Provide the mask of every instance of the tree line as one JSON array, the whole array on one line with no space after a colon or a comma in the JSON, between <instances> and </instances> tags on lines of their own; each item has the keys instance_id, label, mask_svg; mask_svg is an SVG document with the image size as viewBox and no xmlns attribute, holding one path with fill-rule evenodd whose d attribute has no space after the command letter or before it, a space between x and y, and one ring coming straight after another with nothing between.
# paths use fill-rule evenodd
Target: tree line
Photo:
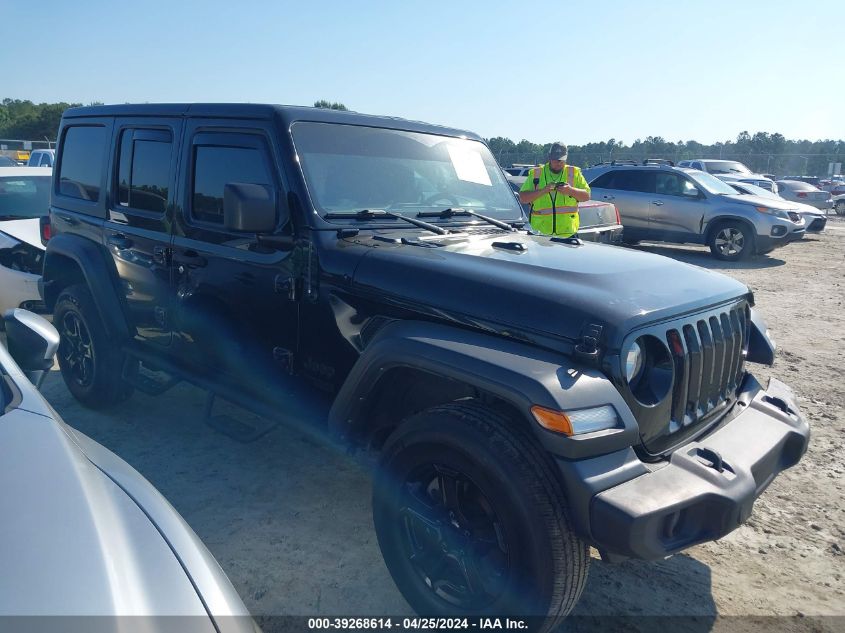
<instances>
[{"instance_id":1,"label":"tree line","mask_svg":"<svg viewBox=\"0 0 845 633\"><path fill-rule=\"evenodd\" d=\"M758 132L752 135L744 130L735 139L708 145L692 141L668 141L659 136L647 136L645 140L637 139L630 146L612 138L607 141L569 146L569 163L583 167L604 161L621 160L632 160L640 162L648 158L662 158L674 161L696 158L721 158L741 161L756 172L780 175L827 175L829 163L845 162L845 140L789 140L779 133ZM82 105L78 103L46 103L36 104L31 101L5 98L0 105L0 139L41 140L55 141L62 113L65 109ZM485 140L501 165L506 167L512 164L537 164L545 161L550 144L539 144L524 140L518 142L499 136ZM347 111L345 104L319 99L313 106Z\"/></svg>"},{"instance_id":2,"label":"tree line","mask_svg":"<svg viewBox=\"0 0 845 633\"><path fill-rule=\"evenodd\" d=\"M827 176L829 163L845 163L845 141L839 140L810 141L806 140L789 140L779 133L758 132L752 135L743 130L735 139L708 145L693 141L667 141L661 137L647 136L645 140L637 139L629 146L612 138L607 141L568 146L568 162L583 167L606 161L632 160L640 162L649 158L662 158L675 162L697 158L723 159L740 161L757 173L784 175L806 175ZM506 167L512 164L537 164L545 162L550 143L542 145L525 140L515 143L510 139L502 137L487 139L489 146L500 164Z\"/></svg>"}]
</instances>

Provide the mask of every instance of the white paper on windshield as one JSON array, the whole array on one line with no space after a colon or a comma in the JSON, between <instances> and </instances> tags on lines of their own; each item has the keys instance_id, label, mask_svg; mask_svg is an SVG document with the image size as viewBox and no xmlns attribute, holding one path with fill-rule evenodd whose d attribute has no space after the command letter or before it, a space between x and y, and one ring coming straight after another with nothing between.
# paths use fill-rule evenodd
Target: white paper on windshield
<instances>
[{"instance_id":1,"label":"white paper on windshield","mask_svg":"<svg viewBox=\"0 0 845 633\"><path fill-rule=\"evenodd\" d=\"M454 144L449 144L447 147L452 163L457 175L458 179L483 185L492 186L491 180L483 162L481 155L473 149L467 147Z\"/></svg>"}]
</instances>

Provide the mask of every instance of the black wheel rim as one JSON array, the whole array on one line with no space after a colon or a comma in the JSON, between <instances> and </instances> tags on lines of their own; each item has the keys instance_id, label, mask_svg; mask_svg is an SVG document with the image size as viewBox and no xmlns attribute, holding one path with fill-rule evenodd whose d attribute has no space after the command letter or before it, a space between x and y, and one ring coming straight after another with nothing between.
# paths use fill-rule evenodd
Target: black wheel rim
<instances>
[{"instance_id":1,"label":"black wheel rim","mask_svg":"<svg viewBox=\"0 0 845 633\"><path fill-rule=\"evenodd\" d=\"M60 326L61 340L60 338L59 354L63 368L70 377L78 386L85 387L90 386L93 380L93 373L95 356L90 334L82 319L74 312L66 312L62 319Z\"/></svg>"},{"instance_id":2,"label":"black wheel rim","mask_svg":"<svg viewBox=\"0 0 845 633\"><path fill-rule=\"evenodd\" d=\"M430 464L417 469L403 482L399 513L402 540L408 560L419 578L436 596L462 609L477 610L494 602L504 593L510 574L511 563L503 525L490 502L477 485L465 474L439 464Z\"/></svg>"}]
</instances>

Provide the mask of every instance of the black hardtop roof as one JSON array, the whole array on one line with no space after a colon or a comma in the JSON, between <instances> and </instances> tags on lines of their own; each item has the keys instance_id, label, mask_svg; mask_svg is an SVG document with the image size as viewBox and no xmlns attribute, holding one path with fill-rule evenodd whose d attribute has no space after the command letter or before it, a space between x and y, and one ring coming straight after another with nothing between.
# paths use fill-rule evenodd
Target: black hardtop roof
<instances>
[{"instance_id":1,"label":"black hardtop roof","mask_svg":"<svg viewBox=\"0 0 845 633\"><path fill-rule=\"evenodd\" d=\"M310 121L371 126L451 136L463 136L470 139L483 140L476 134L468 131L399 118L363 114L355 112L299 106L241 103L184 103L180 104L132 104L102 105L72 108L65 110L63 118L127 116L137 117L150 116L271 119L277 116L287 126L296 121Z\"/></svg>"}]
</instances>

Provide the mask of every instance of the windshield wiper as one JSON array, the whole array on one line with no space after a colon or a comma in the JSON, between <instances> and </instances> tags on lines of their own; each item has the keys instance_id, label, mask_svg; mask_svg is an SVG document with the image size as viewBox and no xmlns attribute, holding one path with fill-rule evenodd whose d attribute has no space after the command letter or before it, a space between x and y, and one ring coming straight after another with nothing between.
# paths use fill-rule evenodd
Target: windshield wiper
<instances>
[{"instance_id":1,"label":"windshield wiper","mask_svg":"<svg viewBox=\"0 0 845 633\"><path fill-rule=\"evenodd\" d=\"M445 219L460 215L465 215L475 217L501 228L510 231L515 231L516 229L508 223L478 213L464 208L447 208L443 210L435 212L419 212L416 217L437 217Z\"/></svg>"},{"instance_id":2,"label":"windshield wiper","mask_svg":"<svg viewBox=\"0 0 845 633\"><path fill-rule=\"evenodd\" d=\"M451 232L436 225L396 213L380 209L364 209L356 212L330 212L322 216L326 219L351 219L366 220L383 218L387 217L401 219L421 228L428 230L440 235L448 234Z\"/></svg>"}]
</instances>

